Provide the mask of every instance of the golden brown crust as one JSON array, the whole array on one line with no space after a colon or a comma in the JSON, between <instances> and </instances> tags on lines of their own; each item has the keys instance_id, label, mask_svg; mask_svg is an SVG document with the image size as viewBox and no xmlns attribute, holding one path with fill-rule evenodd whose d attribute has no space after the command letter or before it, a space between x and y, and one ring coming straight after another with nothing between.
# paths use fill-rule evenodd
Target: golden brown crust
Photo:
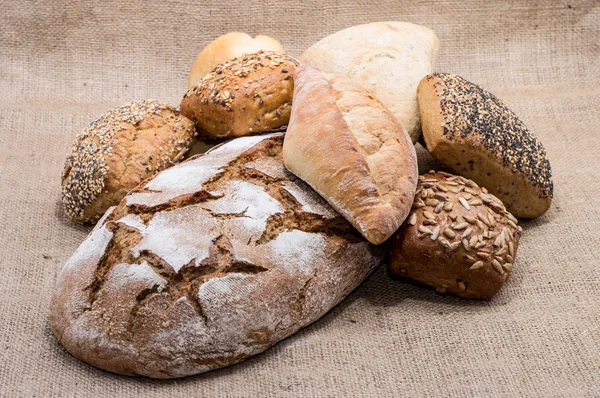
<instances>
[{"instance_id":1,"label":"golden brown crust","mask_svg":"<svg viewBox=\"0 0 600 398\"><path fill-rule=\"evenodd\" d=\"M371 243L380 244L389 238L397 229L408 214L414 195L418 173L415 150L406 131L398 121L372 94L350 79L341 75L323 73L312 67L301 66L296 69L293 113L284 141L284 161L287 168L308 183L363 234Z\"/></svg>"},{"instance_id":2,"label":"golden brown crust","mask_svg":"<svg viewBox=\"0 0 600 398\"><path fill-rule=\"evenodd\" d=\"M188 90L181 102L182 113L195 122L201 136L212 139L237 137L251 134L278 130L288 124L290 115L293 90L293 73L298 62L293 58L284 54L260 51L227 61L219 65L198 84Z\"/></svg>"},{"instance_id":3,"label":"golden brown crust","mask_svg":"<svg viewBox=\"0 0 600 398\"><path fill-rule=\"evenodd\" d=\"M389 263L389 269L391 273L417 282L435 287L438 292L447 292L463 298L476 299L491 299L498 291L511 274L522 229L517 224L517 220L504 207L500 200L470 180L442 172L430 172L419 178L417 192L411 213L394 238Z\"/></svg>"},{"instance_id":4,"label":"golden brown crust","mask_svg":"<svg viewBox=\"0 0 600 398\"><path fill-rule=\"evenodd\" d=\"M62 201L65 214L77 222L95 222L109 207L117 204L127 193L141 182L178 161L188 149L195 134L193 123L172 106L158 101L145 100L128 104L114 109L97 119L77 137L66 160L62 176Z\"/></svg>"},{"instance_id":5,"label":"golden brown crust","mask_svg":"<svg viewBox=\"0 0 600 398\"><path fill-rule=\"evenodd\" d=\"M422 123L423 135L427 148L435 158L454 172L472 179L502 200L509 210L518 217L534 218L542 214L549 208L552 200L553 188L550 165L543 147L517 116L492 94L457 76L439 73L435 73L424 78L419 85L417 92Z\"/></svg>"},{"instance_id":6,"label":"golden brown crust","mask_svg":"<svg viewBox=\"0 0 600 398\"><path fill-rule=\"evenodd\" d=\"M230 32L217 38L207 45L197 56L191 69L188 81L188 90L196 84L200 82L203 77L211 71L219 64L231 59L239 57L245 54L249 54L257 52L261 50L279 52L283 53L284 49L278 41L268 36L259 34L254 38L245 33L239 32Z\"/></svg>"}]
</instances>

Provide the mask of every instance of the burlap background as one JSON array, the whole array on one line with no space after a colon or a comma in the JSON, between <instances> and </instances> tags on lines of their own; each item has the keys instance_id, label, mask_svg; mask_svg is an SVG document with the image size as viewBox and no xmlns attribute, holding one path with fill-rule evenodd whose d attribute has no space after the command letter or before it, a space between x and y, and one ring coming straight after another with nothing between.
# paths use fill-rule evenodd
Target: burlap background
<instances>
[{"instance_id":1,"label":"burlap background","mask_svg":"<svg viewBox=\"0 0 600 398\"><path fill-rule=\"evenodd\" d=\"M562 396L567 397L600 396L600 282L599 249L600 205L599 136L600 102L600 3L596 1L382 1L334 2L320 0L248 2L225 0L210 5L185 1L59 1L35 2L2 0L0 10L0 396L151 396L155 397L226 396ZM88 122L116 104L149 97L178 103L185 90L187 73L196 53L212 38L232 30L274 35L293 56L327 34L354 24L393 19L425 24L436 31L442 44L437 70L457 73L490 89L514 108L546 146L555 176L555 200L547 215L527 223L512 279L491 303L467 302L389 279L381 268L340 305L315 324L259 356L237 366L196 377L164 382L124 377L97 370L69 356L51 335L48 319L49 300L60 268L90 230L65 220L58 205L60 170L72 139Z\"/></svg>"}]
</instances>

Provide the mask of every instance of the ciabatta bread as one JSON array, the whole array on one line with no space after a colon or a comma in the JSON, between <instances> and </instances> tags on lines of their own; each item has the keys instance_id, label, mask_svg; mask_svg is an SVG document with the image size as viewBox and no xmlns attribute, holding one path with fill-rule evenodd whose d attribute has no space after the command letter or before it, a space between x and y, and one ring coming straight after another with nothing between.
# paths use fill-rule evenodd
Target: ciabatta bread
<instances>
[{"instance_id":1,"label":"ciabatta bread","mask_svg":"<svg viewBox=\"0 0 600 398\"><path fill-rule=\"evenodd\" d=\"M292 114L284 142L283 156L286 167L309 184L349 221L372 243L379 244L388 239L397 229L407 216L414 197L418 172L415 150L405 129L383 104L359 84L342 75L324 73L312 67L299 66L295 74L295 87Z\"/></svg>"},{"instance_id":2,"label":"ciabatta bread","mask_svg":"<svg viewBox=\"0 0 600 398\"><path fill-rule=\"evenodd\" d=\"M347 28L324 38L307 49L300 59L301 63L313 66L325 72L338 73L348 76L372 92L392 113L405 126L414 144L418 140L421 133L416 95L417 84L426 75L432 73L439 46L438 39L434 32L423 26L402 22L377 22Z\"/></svg>"}]
</instances>

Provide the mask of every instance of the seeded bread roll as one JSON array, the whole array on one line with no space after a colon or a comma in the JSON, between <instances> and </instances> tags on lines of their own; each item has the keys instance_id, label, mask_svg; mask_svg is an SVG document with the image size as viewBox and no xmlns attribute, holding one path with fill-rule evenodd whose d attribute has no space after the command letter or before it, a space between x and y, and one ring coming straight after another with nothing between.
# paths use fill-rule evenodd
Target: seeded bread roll
<instances>
[{"instance_id":1,"label":"seeded bread roll","mask_svg":"<svg viewBox=\"0 0 600 398\"><path fill-rule=\"evenodd\" d=\"M294 101L290 123L285 136L283 156L286 167L309 184L349 221L373 244L379 244L385 241L397 230L408 214L414 197L418 173L415 149L405 129L383 104L359 84L342 75L325 73L308 66L299 66L294 76L295 84Z\"/></svg>"},{"instance_id":2,"label":"seeded bread roll","mask_svg":"<svg viewBox=\"0 0 600 398\"><path fill-rule=\"evenodd\" d=\"M206 46L197 56L191 69L188 81L188 90L196 84L200 82L203 77L211 71L219 64L228 60L239 57L243 55L257 52L261 50L279 52L284 53L283 47L278 41L268 36L259 34L254 38L245 33L237 32L231 32L217 38Z\"/></svg>"},{"instance_id":3,"label":"seeded bread roll","mask_svg":"<svg viewBox=\"0 0 600 398\"><path fill-rule=\"evenodd\" d=\"M435 158L452 171L471 179L486 188L504 202L509 211L517 217L534 218L544 213L550 206L553 194L553 185L550 165L543 147L520 119L492 94L478 86L457 76L440 73L435 73L424 78L418 86L418 98L424 139L427 148Z\"/></svg>"},{"instance_id":4,"label":"seeded bread roll","mask_svg":"<svg viewBox=\"0 0 600 398\"><path fill-rule=\"evenodd\" d=\"M339 302L379 265L389 249L388 245L373 246L306 184L285 170L281 157L283 134L277 133L235 139L162 172L130 193L96 228L67 262L60 274L52 302L50 323L55 336L74 356L97 367L122 374L164 378L182 377L234 364L263 351L319 318Z\"/></svg>"},{"instance_id":5,"label":"seeded bread roll","mask_svg":"<svg viewBox=\"0 0 600 398\"><path fill-rule=\"evenodd\" d=\"M203 137L211 139L230 138L282 129L289 121L293 91L293 74L298 61L284 54L263 51L249 54L220 64L198 84L188 90L181 103L181 112L195 122L199 133Z\"/></svg>"},{"instance_id":6,"label":"seeded bread roll","mask_svg":"<svg viewBox=\"0 0 600 398\"><path fill-rule=\"evenodd\" d=\"M131 190L143 181L180 160L188 149L196 132L192 122L180 114L175 107L158 101L144 100L115 108L90 124L76 139L66 160L62 176L62 204L66 215L77 222L95 222L111 206L115 205Z\"/></svg>"},{"instance_id":7,"label":"seeded bread roll","mask_svg":"<svg viewBox=\"0 0 600 398\"><path fill-rule=\"evenodd\" d=\"M313 45L304 52L300 59L303 64L312 66L327 73L339 73L349 77L373 93L405 127L413 143L417 142L421 133L416 95L416 88L422 78L428 74L432 73L440 43L435 33L426 27L406 22L389 21L371 23L350 27L329 35Z\"/></svg>"},{"instance_id":8,"label":"seeded bread roll","mask_svg":"<svg viewBox=\"0 0 600 398\"><path fill-rule=\"evenodd\" d=\"M417 192L411 213L394 238L389 261L389 271L393 274L434 287L441 293L447 292L467 299L491 299L499 290L512 272L522 228L517 225L517 220L505 208L500 200L470 180L443 172L430 172L419 178Z\"/></svg>"}]
</instances>

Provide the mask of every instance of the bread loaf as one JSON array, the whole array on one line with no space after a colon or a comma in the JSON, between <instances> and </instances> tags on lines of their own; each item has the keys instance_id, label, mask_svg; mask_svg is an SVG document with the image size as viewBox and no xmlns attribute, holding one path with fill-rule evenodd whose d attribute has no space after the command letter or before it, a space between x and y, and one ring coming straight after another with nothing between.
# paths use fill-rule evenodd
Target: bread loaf
<instances>
[{"instance_id":1,"label":"bread loaf","mask_svg":"<svg viewBox=\"0 0 600 398\"><path fill-rule=\"evenodd\" d=\"M245 33L237 32L231 32L217 38L206 46L197 56L191 69L188 81L188 90L196 84L200 82L203 77L211 71L219 64L231 59L239 57L243 55L257 52L261 50L279 52L284 53L283 47L278 41L268 36L259 34L254 38Z\"/></svg>"},{"instance_id":2,"label":"bread loaf","mask_svg":"<svg viewBox=\"0 0 600 398\"><path fill-rule=\"evenodd\" d=\"M293 74L298 61L284 54L262 51L257 53L242 56L219 65L198 84L188 90L181 103L181 112L195 122L199 133L202 137L212 139L230 138L282 129L289 121L293 90Z\"/></svg>"},{"instance_id":3,"label":"bread loaf","mask_svg":"<svg viewBox=\"0 0 600 398\"><path fill-rule=\"evenodd\" d=\"M414 144L421 134L416 94L417 84L426 75L432 73L439 46L438 38L429 28L405 22L377 22L347 28L324 38L307 49L301 57L300 61L326 72L343 74L351 78L373 93L405 127Z\"/></svg>"},{"instance_id":4,"label":"bread loaf","mask_svg":"<svg viewBox=\"0 0 600 398\"><path fill-rule=\"evenodd\" d=\"M132 189L144 180L152 176L181 159L190 146L195 133L194 125L190 120L180 114L177 108L162 102L145 100L132 103L113 109L92 123L77 137L66 160L62 176L62 203L66 215L77 222L94 222L111 206L115 205Z\"/></svg>"},{"instance_id":5,"label":"bread loaf","mask_svg":"<svg viewBox=\"0 0 600 398\"><path fill-rule=\"evenodd\" d=\"M419 178L417 193L410 216L393 239L393 245L389 260L389 271L393 274L434 287L441 293L448 293L471 299L490 299L497 293L512 272L522 230L517 221L505 208L500 200L470 180L442 172L430 172Z\"/></svg>"},{"instance_id":6,"label":"bread loaf","mask_svg":"<svg viewBox=\"0 0 600 398\"><path fill-rule=\"evenodd\" d=\"M292 114L284 142L283 156L286 167L309 184L349 221L372 243L379 244L385 241L397 230L408 214L414 197L418 174L415 150L406 131L394 116L370 93L361 86L345 76L324 73L312 67L298 66L294 78L295 84Z\"/></svg>"},{"instance_id":7,"label":"bread loaf","mask_svg":"<svg viewBox=\"0 0 600 398\"><path fill-rule=\"evenodd\" d=\"M236 139L169 169L134 190L101 222L67 262L61 272L51 306L51 326L56 337L74 356L97 367L122 374L166 378L186 376L233 364L261 352L322 316L360 283L382 260L388 247L371 245L304 183L286 171L281 160L282 133Z\"/></svg>"},{"instance_id":8,"label":"bread loaf","mask_svg":"<svg viewBox=\"0 0 600 398\"><path fill-rule=\"evenodd\" d=\"M441 73L436 73L423 78L418 88L418 97L425 143L427 148L435 158L452 171L471 179L501 199L511 213L518 217L534 218L542 214L550 207L553 194L553 185L550 165L543 146L527 128L524 123L495 96L482 88L457 76Z\"/></svg>"}]
</instances>

